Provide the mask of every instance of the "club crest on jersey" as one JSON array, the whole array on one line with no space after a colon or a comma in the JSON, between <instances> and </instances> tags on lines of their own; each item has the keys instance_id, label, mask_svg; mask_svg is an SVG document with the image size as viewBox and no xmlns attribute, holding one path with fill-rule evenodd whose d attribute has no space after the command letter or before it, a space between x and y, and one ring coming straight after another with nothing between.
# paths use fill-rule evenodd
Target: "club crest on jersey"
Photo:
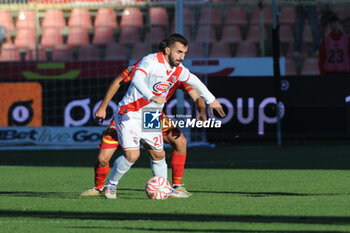
<instances>
[{"instance_id":1,"label":"club crest on jersey","mask_svg":"<svg viewBox=\"0 0 350 233\"><path fill-rule=\"evenodd\" d=\"M154 84L153 87L153 92L156 94L160 94L166 91L170 88L171 84L172 83L166 82L158 82Z\"/></svg>"}]
</instances>

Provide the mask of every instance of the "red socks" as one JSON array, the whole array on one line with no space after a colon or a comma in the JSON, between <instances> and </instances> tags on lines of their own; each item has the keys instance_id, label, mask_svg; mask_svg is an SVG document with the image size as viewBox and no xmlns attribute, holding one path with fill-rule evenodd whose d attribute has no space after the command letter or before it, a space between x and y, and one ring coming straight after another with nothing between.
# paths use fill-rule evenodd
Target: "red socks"
<instances>
[{"instance_id":1,"label":"red socks","mask_svg":"<svg viewBox=\"0 0 350 233\"><path fill-rule=\"evenodd\" d=\"M103 188L105 181L106 178L108 174L110 167L109 169L109 165L105 166L107 167L99 167L95 166L95 187L100 190Z\"/></svg>"},{"instance_id":2,"label":"red socks","mask_svg":"<svg viewBox=\"0 0 350 233\"><path fill-rule=\"evenodd\" d=\"M186 158L186 154L180 155L173 152L172 155L171 159L172 173L172 184L175 185L179 185L181 184L181 180L183 176L184 169Z\"/></svg>"}]
</instances>

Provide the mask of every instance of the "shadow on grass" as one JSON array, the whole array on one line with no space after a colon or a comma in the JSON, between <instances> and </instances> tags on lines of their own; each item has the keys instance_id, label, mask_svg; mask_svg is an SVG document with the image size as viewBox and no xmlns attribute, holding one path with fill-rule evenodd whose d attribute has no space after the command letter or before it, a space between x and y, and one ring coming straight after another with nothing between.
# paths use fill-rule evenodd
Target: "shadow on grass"
<instances>
[{"instance_id":1,"label":"shadow on grass","mask_svg":"<svg viewBox=\"0 0 350 233\"><path fill-rule=\"evenodd\" d=\"M92 212L56 211L30 211L8 210L0 210L0 217L11 218L17 217L24 218L38 218L61 219L99 220L104 220L119 221L123 220L134 221L142 220L161 221L166 221L201 222L237 222L260 223L295 223L304 224L320 224L331 225L335 224L340 225L350 225L350 217L342 216L271 216L249 215L236 215L202 214L178 214L156 213L140 213L136 212L132 213L118 212L120 213L112 212Z\"/></svg>"},{"instance_id":2,"label":"shadow on grass","mask_svg":"<svg viewBox=\"0 0 350 233\"><path fill-rule=\"evenodd\" d=\"M91 229L110 230L140 231L141 232L147 231L164 232L215 232L221 233L219 232L228 233L235 233L239 232L244 233L342 233L347 231L322 231L316 230L318 231L307 230L309 231L299 230L284 231L278 230L243 230L235 229L237 230L229 229L194 229L172 228L154 228L156 227L150 228L142 227L138 228L134 227L103 227L97 226L95 227L68 227L66 228L73 229L83 229L87 230Z\"/></svg>"},{"instance_id":3,"label":"shadow on grass","mask_svg":"<svg viewBox=\"0 0 350 233\"><path fill-rule=\"evenodd\" d=\"M350 194L329 193L311 194L313 193L307 194L300 193L278 192L245 192L223 191L208 191L205 190L201 191L191 191L192 193L215 194L239 195L243 195L253 197L257 197L280 196L298 196L302 197L313 196L339 196L350 195ZM0 191L0 196L24 197L52 198L70 198L68 199L77 198L92 198L90 197L79 197L79 193L73 192L43 192L21 191ZM125 199L143 199L139 198L132 197L128 194L123 193L124 191L137 192L144 192L144 189L119 189L118 197ZM100 196L93 196L96 197L103 197L102 195Z\"/></svg>"}]
</instances>

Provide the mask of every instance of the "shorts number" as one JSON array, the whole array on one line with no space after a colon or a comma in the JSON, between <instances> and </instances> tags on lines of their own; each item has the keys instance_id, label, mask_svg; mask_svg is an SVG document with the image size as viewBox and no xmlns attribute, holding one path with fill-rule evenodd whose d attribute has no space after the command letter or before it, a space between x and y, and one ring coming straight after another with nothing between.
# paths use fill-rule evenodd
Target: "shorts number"
<instances>
[{"instance_id":1,"label":"shorts number","mask_svg":"<svg viewBox=\"0 0 350 233\"><path fill-rule=\"evenodd\" d=\"M155 148L156 147L159 146L163 143L161 141L162 139L160 134L158 137L154 137L153 139Z\"/></svg>"}]
</instances>

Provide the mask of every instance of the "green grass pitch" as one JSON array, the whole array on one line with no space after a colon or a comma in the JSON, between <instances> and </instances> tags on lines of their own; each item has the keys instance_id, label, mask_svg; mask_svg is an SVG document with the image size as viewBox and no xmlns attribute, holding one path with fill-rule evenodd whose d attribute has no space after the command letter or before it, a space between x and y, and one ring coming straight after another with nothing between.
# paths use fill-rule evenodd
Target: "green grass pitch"
<instances>
[{"instance_id":1,"label":"green grass pitch","mask_svg":"<svg viewBox=\"0 0 350 233\"><path fill-rule=\"evenodd\" d=\"M117 200L108 200L101 197L79 197L80 192L92 187L93 173L92 165L97 151L26 151L5 151L1 151L0 186L0 233L35 232L127 232L277 232L350 232L350 180L349 159L350 145L334 145L332 150L324 143L316 145L287 146L283 148L267 147L225 146L212 149L191 149L188 154L188 167L185 171L184 182L193 195L187 199L170 199L159 201L147 199L144 189L145 182L153 175L148 167L148 159L142 159L124 176L119 186ZM77 166L80 158L82 166Z\"/></svg>"}]
</instances>

